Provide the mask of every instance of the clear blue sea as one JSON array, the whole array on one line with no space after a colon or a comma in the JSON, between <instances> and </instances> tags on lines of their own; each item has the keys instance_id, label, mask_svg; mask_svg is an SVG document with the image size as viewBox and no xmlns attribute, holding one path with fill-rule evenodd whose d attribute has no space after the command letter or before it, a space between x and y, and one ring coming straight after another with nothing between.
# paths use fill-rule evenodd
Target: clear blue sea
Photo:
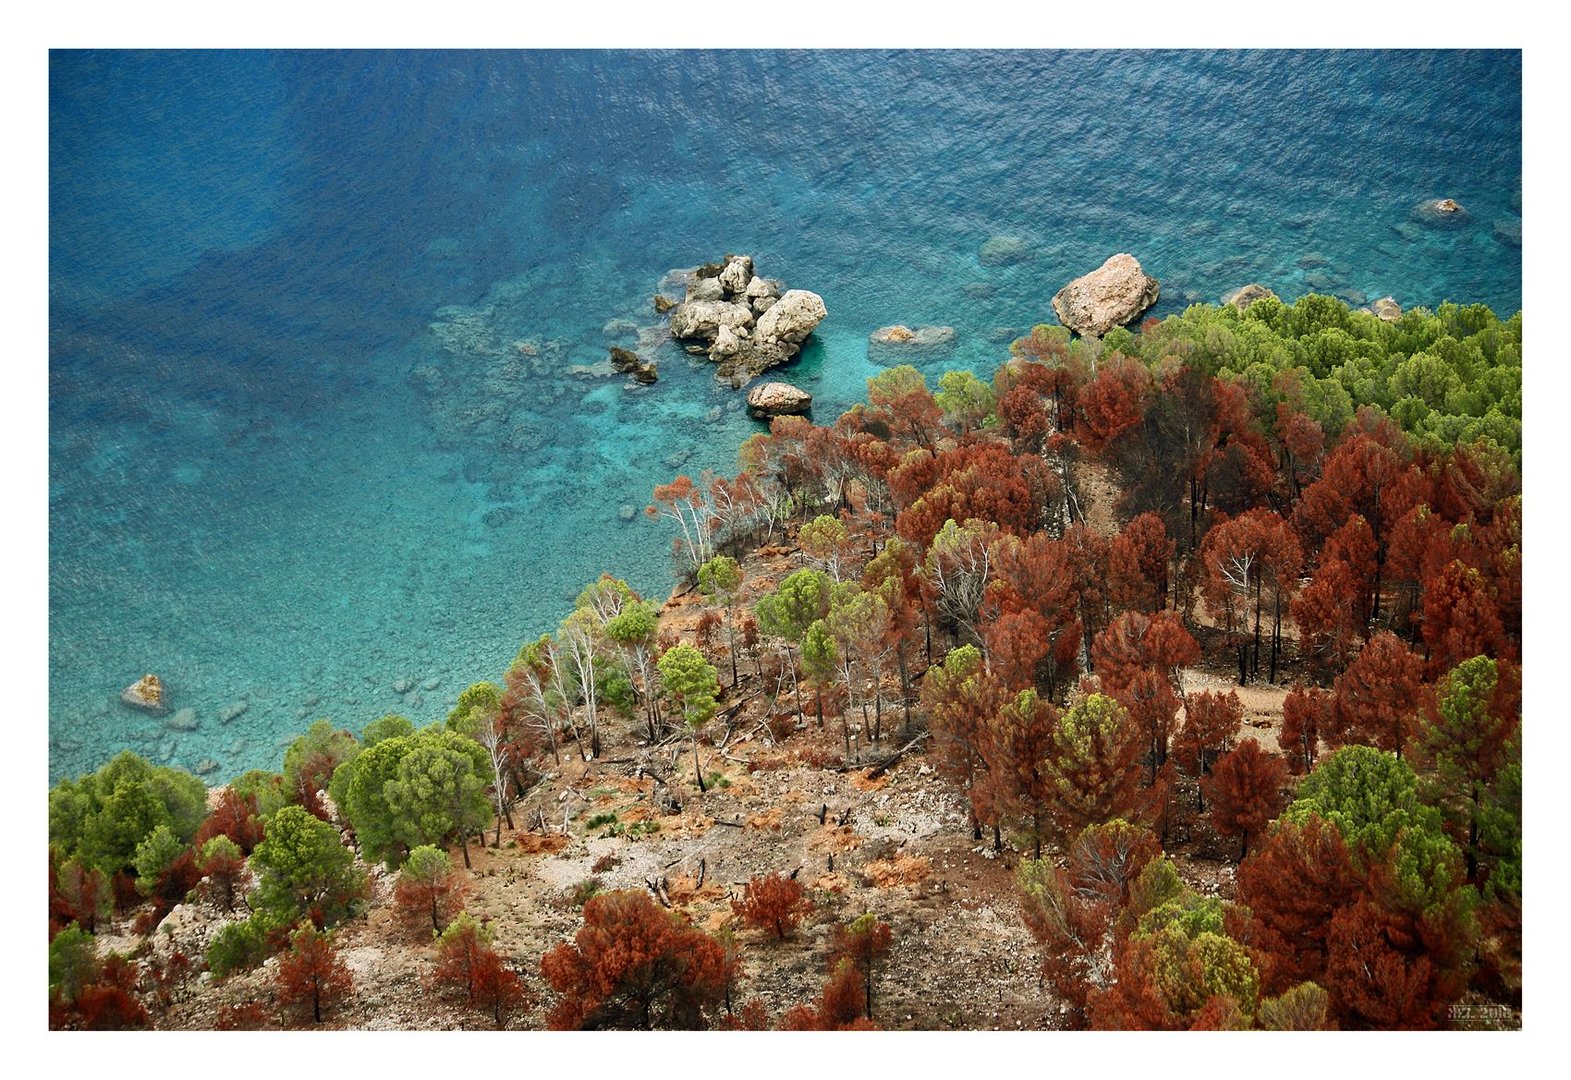
<instances>
[{"instance_id":1,"label":"clear blue sea","mask_svg":"<svg viewBox=\"0 0 1571 1080\"><path fill-rule=\"evenodd\" d=\"M1521 61L1518 53L908 53L814 53L75 53L50 56L50 778L87 771L124 746L188 768L211 757L216 780L279 762L279 744L318 716L355 729L393 710L423 722L441 717L468 682L498 677L523 640L555 625L580 587L606 569L661 597L672 583L665 526L619 515L679 471L735 470L735 448L753 429L738 395L662 337L650 298L667 270L747 251L763 274L821 293L831 314L798 362L776 373L813 391L820 421L860 398L871 373L866 336L887 323L954 326L956 348L925 363L991 373L1014 336L1051 317L1049 298L1067 280L1127 250L1163 283L1158 316L1256 280L1290 299L1310 290L1428 305L1455 298L1514 312L1521 304L1521 251L1495 239L1495 222L1521 224ZM154 670L198 726L183 733L118 704L120 688ZM662 376L647 390L572 371L642 337ZM1408 220L1417 201L1454 196L1471 212L1464 227L1436 232ZM991 236L1020 237L1023 259L1001 266L978 257Z\"/></svg>"}]
</instances>

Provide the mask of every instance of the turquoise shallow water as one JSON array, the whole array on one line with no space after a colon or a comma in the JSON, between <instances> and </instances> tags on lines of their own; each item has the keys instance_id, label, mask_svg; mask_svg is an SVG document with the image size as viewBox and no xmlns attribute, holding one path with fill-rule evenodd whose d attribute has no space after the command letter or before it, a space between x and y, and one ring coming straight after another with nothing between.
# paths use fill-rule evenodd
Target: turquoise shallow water
<instances>
[{"instance_id":1,"label":"turquoise shallow water","mask_svg":"<svg viewBox=\"0 0 1571 1080\"><path fill-rule=\"evenodd\" d=\"M1521 254L1495 233L1520 224L1520 58L1512 53L835 54L377 53L56 53L51 56L50 568L50 777L88 770L124 745L188 767L211 757L217 778L277 762L279 742L320 715L356 729L389 710L435 720L470 680L497 676L523 640L556 623L581 585L608 568L655 596L669 589L668 535L660 524L619 514L679 470L734 469L735 447L754 429L735 394L664 339L649 300L662 274L736 250L752 253L761 272L822 294L831 315L801 358L779 374L812 390L825 420L861 396L868 375L867 334L891 322L955 327L955 349L922 363L990 372L1064 281L1127 249L1163 282L1162 315L1255 279L1290 298L1312 290L1430 305L1447 298L1519 307ZM198 724L186 733L118 705L119 689L151 669ZM661 382L646 390L571 370L636 340L661 363ZM1408 220L1413 203L1441 194L1469 207L1464 226L1438 232ZM1024 258L1002 266L980 259L981 244L999 234L1022 239Z\"/></svg>"}]
</instances>

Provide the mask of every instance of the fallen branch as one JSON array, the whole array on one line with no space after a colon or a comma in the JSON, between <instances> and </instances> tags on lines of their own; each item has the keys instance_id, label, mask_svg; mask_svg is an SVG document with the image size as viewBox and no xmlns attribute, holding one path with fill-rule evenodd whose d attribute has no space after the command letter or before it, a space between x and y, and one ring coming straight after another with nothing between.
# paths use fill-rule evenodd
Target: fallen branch
<instances>
[{"instance_id":1,"label":"fallen branch","mask_svg":"<svg viewBox=\"0 0 1571 1080\"><path fill-rule=\"evenodd\" d=\"M866 779L875 780L930 736L930 732L924 732L914 738L904 746L878 764L866 774Z\"/></svg>"}]
</instances>

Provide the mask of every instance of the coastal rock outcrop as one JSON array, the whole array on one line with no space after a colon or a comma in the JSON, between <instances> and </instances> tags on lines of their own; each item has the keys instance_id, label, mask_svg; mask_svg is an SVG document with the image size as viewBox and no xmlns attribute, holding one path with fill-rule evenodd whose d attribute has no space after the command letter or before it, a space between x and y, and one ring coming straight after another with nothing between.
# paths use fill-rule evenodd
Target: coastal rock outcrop
<instances>
[{"instance_id":1,"label":"coastal rock outcrop","mask_svg":"<svg viewBox=\"0 0 1571 1080\"><path fill-rule=\"evenodd\" d=\"M1277 298L1277 294L1270 289L1257 283L1251 283L1229 292L1221 296L1221 305L1233 305L1238 311L1243 311L1256 301L1267 298Z\"/></svg>"},{"instance_id":2,"label":"coastal rock outcrop","mask_svg":"<svg viewBox=\"0 0 1571 1080\"><path fill-rule=\"evenodd\" d=\"M1101 337L1114 328L1128 324L1156 302L1160 293L1158 280L1145 273L1135 257L1125 252L1111 257L1099 268L1070 282L1053 297L1052 306L1060 322L1069 329L1083 335Z\"/></svg>"},{"instance_id":3,"label":"coastal rock outcrop","mask_svg":"<svg viewBox=\"0 0 1571 1080\"><path fill-rule=\"evenodd\" d=\"M148 673L135 683L125 688L120 695L121 702L127 706L160 715L167 711L165 692L160 679L156 674Z\"/></svg>"},{"instance_id":4,"label":"coastal rock outcrop","mask_svg":"<svg viewBox=\"0 0 1571 1080\"><path fill-rule=\"evenodd\" d=\"M685 299L670 308L670 333L676 339L704 344L686 346L689 352L706 355L719 365L716 377L731 382L734 387L793 357L810 334L828 314L821 297L811 291L795 289L782 292L780 283L755 275L751 256L728 254L722 263L703 265L690 272L685 284Z\"/></svg>"},{"instance_id":5,"label":"coastal rock outcrop","mask_svg":"<svg viewBox=\"0 0 1571 1080\"><path fill-rule=\"evenodd\" d=\"M757 384L749 390L746 400L751 415L762 418L785 415L796 415L808 413L813 398L810 393L792 385L779 382Z\"/></svg>"}]
</instances>

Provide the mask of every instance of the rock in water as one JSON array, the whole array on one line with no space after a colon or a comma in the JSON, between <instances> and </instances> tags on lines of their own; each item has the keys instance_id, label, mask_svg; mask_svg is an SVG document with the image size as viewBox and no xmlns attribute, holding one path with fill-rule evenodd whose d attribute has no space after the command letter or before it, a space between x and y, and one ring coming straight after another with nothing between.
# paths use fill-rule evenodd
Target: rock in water
<instances>
[{"instance_id":1,"label":"rock in water","mask_svg":"<svg viewBox=\"0 0 1571 1080\"><path fill-rule=\"evenodd\" d=\"M671 311L671 334L677 338L699 338L713 341L722 325L734 328L741 326L752 326L754 319L752 311L748 306L717 299L690 299L679 304Z\"/></svg>"},{"instance_id":2,"label":"rock in water","mask_svg":"<svg viewBox=\"0 0 1571 1080\"><path fill-rule=\"evenodd\" d=\"M630 350L613 345L610 349L610 360L612 368L615 372L629 374L637 381L646 385L654 383L658 377L656 365L646 361Z\"/></svg>"},{"instance_id":3,"label":"rock in water","mask_svg":"<svg viewBox=\"0 0 1571 1080\"><path fill-rule=\"evenodd\" d=\"M725 296L730 297L745 295L753 276L753 262L750 256L745 255L729 256L724 268L717 279L723 290Z\"/></svg>"},{"instance_id":4,"label":"rock in water","mask_svg":"<svg viewBox=\"0 0 1571 1080\"><path fill-rule=\"evenodd\" d=\"M186 732L196 730L199 726L199 721L195 709L188 707L179 710L166 721L166 726L172 730Z\"/></svg>"},{"instance_id":5,"label":"rock in water","mask_svg":"<svg viewBox=\"0 0 1571 1080\"><path fill-rule=\"evenodd\" d=\"M200 776L205 776L217 771L220 767L219 763L210 757L207 757L198 762L194 769L195 773Z\"/></svg>"},{"instance_id":6,"label":"rock in water","mask_svg":"<svg viewBox=\"0 0 1571 1080\"><path fill-rule=\"evenodd\" d=\"M956 332L952 326L925 326L914 328L898 324L877 329L869 336L868 360L884 365L918 362L953 349L956 342Z\"/></svg>"},{"instance_id":7,"label":"rock in water","mask_svg":"<svg viewBox=\"0 0 1571 1080\"><path fill-rule=\"evenodd\" d=\"M1458 227L1468 221L1469 215L1465 208L1455 200L1450 198L1436 198L1418 203L1411 212L1411 218L1423 224L1439 227Z\"/></svg>"},{"instance_id":8,"label":"rock in water","mask_svg":"<svg viewBox=\"0 0 1571 1080\"><path fill-rule=\"evenodd\" d=\"M792 289L783 294L758 320L757 337L763 346L775 344L792 347L793 353L828 314L821 296L808 290Z\"/></svg>"},{"instance_id":9,"label":"rock in water","mask_svg":"<svg viewBox=\"0 0 1571 1080\"><path fill-rule=\"evenodd\" d=\"M1402 309L1392 296L1387 296L1376 300L1370 305L1371 311L1382 320L1389 322L1397 322L1402 317Z\"/></svg>"},{"instance_id":10,"label":"rock in water","mask_svg":"<svg viewBox=\"0 0 1571 1080\"><path fill-rule=\"evenodd\" d=\"M1492 235L1495 240L1505 246L1516 248L1522 247L1522 223L1518 220L1501 219L1494 222L1492 228Z\"/></svg>"},{"instance_id":11,"label":"rock in water","mask_svg":"<svg viewBox=\"0 0 1571 1080\"><path fill-rule=\"evenodd\" d=\"M133 684L123 690L120 699L124 705L161 715L167 710L164 691L160 678L155 674L149 673Z\"/></svg>"},{"instance_id":12,"label":"rock in water","mask_svg":"<svg viewBox=\"0 0 1571 1080\"><path fill-rule=\"evenodd\" d=\"M811 394L792 385L779 382L770 382L756 385L749 390L746 401L751 413L758 417L805 414L809 411L812 400Z\"/></svg>"},{"instance_id":13,"label":"rock in water","mask_svg":"<svg viewBox=\"0 0 1571 1080\"><path fill-rule=\"evenodd\" d=\"M727 255L722 264L707 264L690 272L686 278L686 299L670 310L670 333L673 338L704 342L702 346L690 344L683 347L693 355L706 355L719 365L715 376L737 387L768 369L789 360L800 350L801 344L827 314L820 296L804 290L792 290L781 295L778 283L756 276L750 255ZM633 374L644 381L641 371Z\"/></svg>"},{"instance_id":14,"label":"rock in water","mask_svg":"<svg viewBox=\"0 0 1571 1080\"><path fill-rule=\"evenodd\" d=\"M1121 253L1113 256L1095 271L1073 280L1053 297L1052 306L1061 323L1073 331L1084 335L1100 337L1115 327L1128 324L1156 302L1159 296L1159 282L1145 273L1131 254Z\"/></svg>"},{"instance_id":15,"label":"rock in water","mask_svg":"<svg viewBox=\"0 0 1571 1080\"><path fill-rule=\"evenodd\" d=\"M871 341L880 344L902 344L911 342L916 339L916 333L910 328L902 324L898 324L877 329L870 337Z\"/></svg>"},{"instance_id":16,"label":"rock in water","mask_svg":"<svg viewBox=\"0 0 1571 1080\"><path fill-rule=\"evenodd\" d=\"M1244 311L1257 300L1268 298L1277 298L1276 294L1268 288L1257 283L1252 283L1231 291L1221 296L1221 305L1233 305L1238 311Z\"/></svg>"}]
</instances>

